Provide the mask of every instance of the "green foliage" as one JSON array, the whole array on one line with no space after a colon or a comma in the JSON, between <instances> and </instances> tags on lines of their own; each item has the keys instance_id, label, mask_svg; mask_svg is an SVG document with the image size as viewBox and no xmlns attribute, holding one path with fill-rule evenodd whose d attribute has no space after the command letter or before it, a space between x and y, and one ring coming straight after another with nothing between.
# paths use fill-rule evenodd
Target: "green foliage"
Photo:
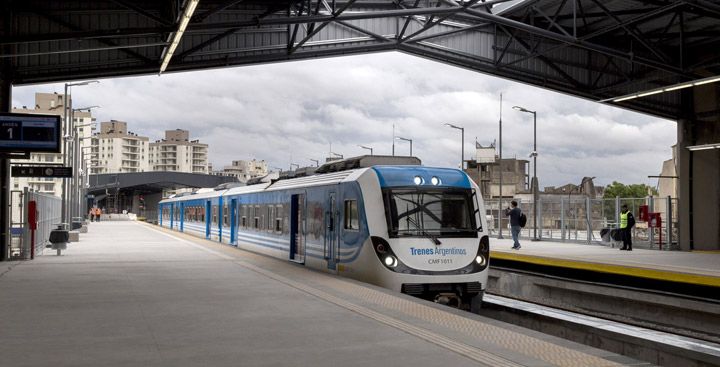
<instances>
[{"instance_id":1,"label":"green foliage","mask_svg":"<svg viewBox=\"0 0 720 367\"><path fill-rule=\"evenodd\" d=\"M649 188L654 196L659 194L656 189L652 187L645 184L637 184L625 185L619 182L613 181L612 185L608 185L605 189L603 199L619 197L622 198L644 198L648 196Z\"/></svg>"}]
</instances>

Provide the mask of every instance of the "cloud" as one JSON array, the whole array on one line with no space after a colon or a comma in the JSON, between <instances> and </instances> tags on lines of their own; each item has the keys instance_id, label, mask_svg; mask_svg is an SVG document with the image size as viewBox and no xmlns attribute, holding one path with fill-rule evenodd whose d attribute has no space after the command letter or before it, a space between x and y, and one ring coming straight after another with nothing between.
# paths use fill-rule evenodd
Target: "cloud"
<instances>
[{"instance_id":1,"label":"cloud","mask_svg":"<svg viewBox=\"0 0 720 367\"><path fill-rule=\"evenodd\" d=\"M465 158L473 158L475 137L483 146L499 139L500 97L502 92L503 156L525 159L533 149L533 115L511 110L515 104L537 112L538 174L541 186L556 186L579 181L585 176L597 176L596 183L653 183L646 176L659 174L663 161L671 157L670 147L676 140L675 122L651 117L399 53L383 53L368 55L324 59L143 77L104 79L98 84L72 88L75 105L101 105L94 113L99 121L119 120L128 122L131 131L154 140L163 138L165 129L189 129L192 137L210 145L210 160L216 168L231 164L232 160L264 159L271 167L289 168L290 162L302 165L312 164L308 158L323 160L332 151L348 157L367 153L360 145L372 147L375 154L392 154L393 134L413 139L413 152L425 165L457 167L460 160L460 131L443 126L449 123L465 128ZM17 87L13 89L13 106L34 105L34 92L64 92L63 84ZM409 154L408 142L395 140L396 155Z\"/></svg>"}]
</instances>

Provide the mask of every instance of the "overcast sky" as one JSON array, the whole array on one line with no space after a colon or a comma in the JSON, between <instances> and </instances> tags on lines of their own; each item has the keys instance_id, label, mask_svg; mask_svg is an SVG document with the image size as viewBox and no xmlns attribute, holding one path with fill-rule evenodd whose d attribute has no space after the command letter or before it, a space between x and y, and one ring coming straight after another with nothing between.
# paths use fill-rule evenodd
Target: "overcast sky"
<instances>
[{"instance_id":1,"label":"overcast sky","mask_svg":"<svg viewBox=\"0 0 720 367\"><path fill-rule=\"evenodd\" d=\"M579 183L584 176L596 176L595 185L606 185L612 182L658 184L646 176L659 174L664 160L671 159L671 147L676 141L676 123L576 98L483 74L395 52L378 54L233 68L145 77L104 79L98 84L73 88L74 107L99 105L100 109L93 110L98 122L114 119L127 122L129 130L154 141L163 138L165 129L190 129L190 137L210 145L209 158L216 170L234 160L265 160L270 167L289 168L291 162L302 166L314 164L308 158L324 160L331 150L347 157L369 153L357 145L372 147L375 154L391 155L394 123L396 135L413 139L413 152L426 166L459 167L461 131L442 125L447 122L465 128L465 158L475 157L475 139L486 146L498 138L498 123L500 116L500 92L503 96L503 157L527 158L533 147L532 115L511 110L515 104L537 112L538 175L540 187ZM13 88L13 107L33 106L35 92L64 93L63 83L17 87ZM409 143L397 140L396 155L408 155Z\"/></svg>"}]
</instances>

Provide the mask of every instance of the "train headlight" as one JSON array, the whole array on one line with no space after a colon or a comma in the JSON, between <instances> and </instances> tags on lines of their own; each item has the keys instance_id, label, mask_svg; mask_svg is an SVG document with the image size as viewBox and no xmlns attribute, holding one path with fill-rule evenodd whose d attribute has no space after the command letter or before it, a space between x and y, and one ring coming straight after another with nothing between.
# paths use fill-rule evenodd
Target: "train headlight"
<instances>
[{"instance_id":1,"label":"train headlight","mask_svg":"<svg viewBox=\"0 0 720 367\"><path fill-rule=\"evenodd\" d=\"M415 184L417 185L421 185L423 182L424 181L422 177L418 176L415 176L414 181Z\"/></svg>"},{"instance_id":2,"label":"train headlight","mask_svg":"<svg viewBox=\"0 0 720 367\"><path fill-rule=\"evenodd\" d=\"M387 256L385 259L385 264L389 267L395 267L398 265L398 261L397 260L394 256Z\"/></svg>"},{"instance_id":3,"label":"train headlight","mask_svg":"<svg viewBox=\"0 0 720 367\"><path fill-rule=\"evenodd\" d=\"M434 175L431 179L431 183L436 186L440 184L441 182L440 178L439 178L435 176Z\"/></svg>"},{"instance_id":4,"label":"train headlight","mask_svg":"<svg viewBox=\"0 0 720 367\"><path fill-rule=\"evenodd\" d=\"M486 261L485 257L478 255L475 260L480 266L484 266Z\"/></svg>"}]
</instances>

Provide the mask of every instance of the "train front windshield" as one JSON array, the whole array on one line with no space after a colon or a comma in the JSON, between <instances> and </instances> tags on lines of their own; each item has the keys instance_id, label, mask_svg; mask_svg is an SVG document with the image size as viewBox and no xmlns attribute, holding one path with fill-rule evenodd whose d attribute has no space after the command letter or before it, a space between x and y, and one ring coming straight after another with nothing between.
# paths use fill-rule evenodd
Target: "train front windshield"
<instances>
[{"instance_id":1,"label":"train front windshield","mask_svg":"<svg viewBox=\"0 0 720 367\"><path fill-rule=\"evenodd\" d=\"M478 228L475 223L474 208L471 201L472 195L470 189L444 188L412 188L408 189L384 189L384 199L390 237L423 236L431 235L435 237L477 237Z\"/></svg>"}]
</instances>

